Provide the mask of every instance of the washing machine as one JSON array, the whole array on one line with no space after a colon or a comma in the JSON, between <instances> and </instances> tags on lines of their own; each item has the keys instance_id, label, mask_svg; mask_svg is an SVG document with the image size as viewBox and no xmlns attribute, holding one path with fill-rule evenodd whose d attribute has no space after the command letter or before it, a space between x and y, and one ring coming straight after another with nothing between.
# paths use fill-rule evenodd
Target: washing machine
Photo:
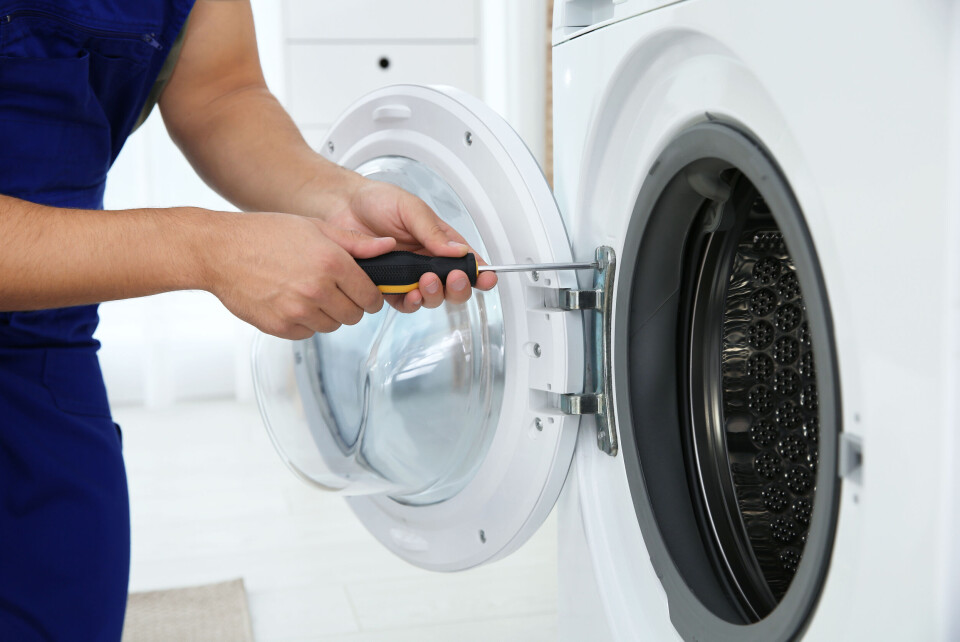
<instances>
[{"instance_id":1,"label":"washing machine","mask_svg":"<svg viewBox=\"0 0 960 642\"><path fill-rule=\"evenodd\" d=\"M253 355L257 397L274 444L292 471L316 487L344 494L359 519L390 551L423 568L452 572L497 560L520 547L559 502L559 635L568 640L958 639L958 550L957 435L960 222L960 13L948 2L773 2L758 0L556 0L554 18L555 191L515 133L482 102L450 88L399 86L364 96L331 128L324 155L373 179L393 182L422 198L493 264L594 261L590 271L549 270L501 277L498 287L466 303L404 316L388 310L349 328L296 343L260 336Z\"/></svg>"}]
</instances>

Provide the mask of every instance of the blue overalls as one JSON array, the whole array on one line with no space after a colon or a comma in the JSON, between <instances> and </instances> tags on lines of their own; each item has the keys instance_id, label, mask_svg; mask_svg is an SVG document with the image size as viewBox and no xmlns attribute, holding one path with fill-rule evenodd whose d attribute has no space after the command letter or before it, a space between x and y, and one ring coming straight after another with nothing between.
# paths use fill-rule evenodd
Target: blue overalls
<instances>
[{"instance_id":1,"label":"blue overalls","mask_svg":"<svg viewBox=\"0 0 960 642\"><path fill-rule=\"evenodd\" d=\"M119 430L113 423L96 354L99 344L92 336L98 321L96 305L51 310L0 314L0 640L120 640L129 573L129 509ZM194 2L189 0L0 0L0 193L45 205L101 209L106 175L136 121L150 89Z\"/></svg>"}]
</instances>

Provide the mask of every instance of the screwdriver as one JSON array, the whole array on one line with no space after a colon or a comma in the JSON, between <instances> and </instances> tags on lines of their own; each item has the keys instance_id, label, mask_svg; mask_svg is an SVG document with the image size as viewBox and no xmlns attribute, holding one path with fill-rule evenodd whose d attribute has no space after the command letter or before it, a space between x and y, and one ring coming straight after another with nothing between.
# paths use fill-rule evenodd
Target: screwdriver
<instances>
[{"instance_id":1,"label":"screwdriver","mask_svg":"<svg viewBox=\"0 0 960 642\"><path fill-rule=\"evenodd\" d=\"M478 275L485 271L505 272L597 269L597 262L583 262L509 265L496 266L478 265L475 254L469 253L461 257L444 257L426 256L404 251L394 251L383 255L367 259L356 259L358 263L382 293L389 294L397 294L409 292L417 288L420 277L428 273L435 273L443 283L451 271L458 270L465 272L471 284L475 286Z\"/></svg>"}]
</instances>

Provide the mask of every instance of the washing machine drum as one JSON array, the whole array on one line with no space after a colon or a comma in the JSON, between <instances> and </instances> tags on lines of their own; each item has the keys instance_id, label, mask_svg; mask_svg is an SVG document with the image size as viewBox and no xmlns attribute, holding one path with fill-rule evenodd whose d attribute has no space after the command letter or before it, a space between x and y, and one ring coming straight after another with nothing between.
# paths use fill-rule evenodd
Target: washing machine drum
<instances>
[{"instance_id":1,"label":"washing machine drum","mask_svg":"<svg viewBox=\"0 0 960 642\"><path fill-rule=\"evenodd\" d=\"M631 401L622 416L621 439L641 529L668 594L673 623L687 639L788 639L800 632L815 605L829 559L837 510L836 468L839 404L829 307L813 245L800 210L776 164L750 136L729 125L708 122L684 132L665 151L639 198L623 257L623 271L633 275L619 319L629 350L621 397Z\"/></svg>"}]
</instances>

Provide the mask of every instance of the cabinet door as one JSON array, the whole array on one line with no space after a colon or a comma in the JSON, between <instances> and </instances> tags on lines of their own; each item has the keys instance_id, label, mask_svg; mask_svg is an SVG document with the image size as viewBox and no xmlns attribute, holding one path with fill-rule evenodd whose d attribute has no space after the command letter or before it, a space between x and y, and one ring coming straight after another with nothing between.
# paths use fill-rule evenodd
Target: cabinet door
<instances>
[{"instance_id":1,"label":"cabinet door","mask_svg":"<svg viewBox=\"0 0 960 642\"><path fill-rule=\"evenodd\" d=\"M354 326L294 343L262 335L255 350L254 367L258 401L275 446L292 470L311 484L345 494L362 523L388 548L417 566L439 570L461 570L507 555L529 538L550 512L564 482L574 448L579 419L559 412L559 395L583 391L583 332L580 314L546 308L556 288L576 288L575 274L560 272L502 274L494 291L478 293L467 303L402 315L388 308ZM322 151L332 160L376 180L390 181L419 196L462 234L490 263L563 262L573 259L561 217L539 166L514 131L485 104L455 89L396 85L374 92L354 104L333 127Z\"/></svg>"}]
</instances>

